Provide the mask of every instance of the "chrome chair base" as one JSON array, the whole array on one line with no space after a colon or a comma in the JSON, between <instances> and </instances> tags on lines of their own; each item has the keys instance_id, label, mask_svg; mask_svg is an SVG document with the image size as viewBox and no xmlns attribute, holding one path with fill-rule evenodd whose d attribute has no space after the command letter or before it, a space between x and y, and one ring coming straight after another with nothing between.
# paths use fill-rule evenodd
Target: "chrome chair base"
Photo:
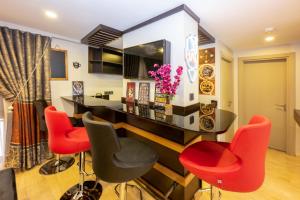
<instances>
[{"instance_id":1,"label":"chrome chair base","mask_svg":"<svg viewBox=\"0 0 300 200\"><path fill-rule=\"evenodd\" d=\"M66 170L74 164L75 160L73 157L61 157L58 159L53 159L49 161L40 168L39 173L43 175L49 175L58 173Z\"/></svg>"},{"instance_id":2,"label":"chrome chair base","mask_svg":"<svg viewBox=\"0 0 300 200\"><path fill-rule=\"evenodd\" d=\"M133 185L126 183L120 183L122 184L117 184L114 189L116 194L119 198L121 200L126 200L127 198L127 188L128 186L134 188L139 191L140 199L141 200L143 200L143 197L141 189L135 185Z\"/></svg>"},{"instance_id":3,"label":"chrome chair base","mask_svg":"<svg viewBox=\"0 0 300 200\"><path fill-rule=\"evenodd\" d=\"M63 195L60 199L61 200L96 200L100 199L102 192L102 188L101 184L95 181L85 181L83 184L83 190L80 190L80 184L77 184L72 187L66 192Z\"/></svg>"},{"instance_id":4,"label":"chrome chair base","mask_svg":"<svg viewBox=\"0 0 300 200\"><path fill-rule=\"evenodd\" d=\"M61 200L98 200L100 197L102 193L102 185L98 182L97 178L96 181L85 181L85 176L88 175L85 171L85 152L80 152L79 157L79 183L70 188L60 199Z\"/></svg>"}]
</instances>

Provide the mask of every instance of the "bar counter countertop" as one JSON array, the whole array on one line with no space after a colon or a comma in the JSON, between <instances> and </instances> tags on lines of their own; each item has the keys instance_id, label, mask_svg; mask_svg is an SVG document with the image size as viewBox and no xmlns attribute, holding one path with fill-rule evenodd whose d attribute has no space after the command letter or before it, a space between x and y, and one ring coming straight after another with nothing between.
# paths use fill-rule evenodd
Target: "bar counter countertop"
<instances>
[{"instance_id":1,"label":"bar counter countertop","mask_svg":"<svg viewBox=\"0 0 300 200\"><path fill-rule=\"evenodd\" d=\"M193 132L200 134L207 134L211 133L220 134L226 132L234 120L236 116L234 113L224 110L219 109L215 109L215 112L210 115L201 114L200 109L185 116L177 115L165 116L160 109L144 106L140 106L136 105L133 112L128 112L127 105L120 101L116 101L108 100L87 96L65 96L61 98L79 105L93 110L102 107L116 112L123 116L126 115L139 119L148 120L158 124Z\"/></svg>"},{"instance_id":2,"label":"bar counter countertop","mask_svg":"<svg viewBox=\"0 0 300 200\"><path fill-rule=\"evenodd\" d=\"M165 111L151 106L140 105L134 106L118 101L107 100L86 96L78 96L76 97L68 96L61 99L74 103L74 115L81 116L84 112L89 111L94 115L96 120L102 121L102 120L111 122L117 133L121 137L128 137L136 139L146 143L159 154L159 160L147 174L135 181L157 199L188 200L193 199L193 194L202 186L202 182L196 177L185 169L180 163L178 159L181 152L189 145L202 140L206 140L217 141L217 134L225 133L229 128L233 122L236 116L234 113L219 109L213 109L211 113L205 114L201 111L200 106L192 111L183 115L174 114L170 116L163 115Z\"/></svg>"}]
</instances>

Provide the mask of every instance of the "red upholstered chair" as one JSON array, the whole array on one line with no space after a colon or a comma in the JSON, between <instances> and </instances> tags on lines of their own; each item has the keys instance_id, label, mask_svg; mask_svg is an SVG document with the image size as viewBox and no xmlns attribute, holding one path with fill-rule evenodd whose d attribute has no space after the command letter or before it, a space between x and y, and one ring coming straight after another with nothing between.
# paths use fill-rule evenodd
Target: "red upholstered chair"
<instances>
[{"instance_id":1,"label":"red upholstered chair","mask_svg":"<svg viewBox=\"0 0 300 200\"><path fill-rule=\"evenodd\" d=\"M48 131L48 144L51 151L56 154L73 154L80 153L79 169L80 173L80 183L72 188L67 192L63 195L62 199L78 199L89 193L84 191L84 175L86 174L84 170L85 166L85 151L88 151L90 148L90 144L88 136L85 127L73 127L66 113L65 112L57 111L54 106L48 106L45 110L45 119Z\"/></svg>"},{"instance_id":2,"label":"red upholstered chair","mask_svg":"<svg viewBox=\"0 0 300 200\"><path fill-rule=\"evenodd\" d=\"M270 136L271 122L266 118L258 115L253 117L248 124L239 128L236 133L231 143L203 141L193 144L185 149L181 154L179 159L183 166L200 179L201 179L215 187L225 190L237 192L249 192L257 190L262 184L264 180L265 170L265 158Z\"/></svg>"}]
</instances>

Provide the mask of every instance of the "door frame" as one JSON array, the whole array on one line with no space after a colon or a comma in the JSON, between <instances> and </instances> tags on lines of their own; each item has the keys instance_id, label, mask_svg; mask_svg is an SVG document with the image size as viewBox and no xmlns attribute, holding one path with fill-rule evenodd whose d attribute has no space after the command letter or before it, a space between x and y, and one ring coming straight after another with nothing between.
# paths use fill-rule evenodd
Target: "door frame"
<instances>
[{"instance_id":1,"label":"door frame","mask_svg":"<svg viewBox=\"0 0 300 200\"><path fill-rule=\"evenodd\" d=\"M242 112L241 108L242 102L241 98L243 95L243 89L244 81L240 78L244 73L244 66L245 62L258 61L266 61L271 60L286 59L287 68L286 69L286 103L287 107L286 114L286 153L293 155L296 155L296 123L293 116L294 113L296 93L295 88L295 53L286 53L284 54L279 54L259 56L247 57L242 57L238 58L238 116L242 116ZM238 123L241 127L242 122L240 117L238 117Z\"/></svg>"},{"instance_id":2,"label":"door frame","mask_svg":"<svg viewBox=\"0 0 300 200\"><path fill-rule=\"evenodd\" d=\"M228 55L221 51L220 71L220 105L221 109L223 109L222 104L223 106L223 91L221 85L223 82L223 74L222 69L223 71L222 60L223 60L226 62L230 63L232 72L232 78L233 76L232 82L233 88L232 95L233 93L232 102L232 112L235 112L235 83L234 81L235 77L234 60L232 56ZM230 135L228 135L229 133L227 132L225 133L222 139L222 141L230 142L233 137L234 137L235 131L235 123L237 122L233 122L231 126L230 126L228 130L230 130L232 127Z\"/></svg>"},{"instance_id":3,"label":"door frame","mask_svg":"<svg viewBox=\"0 0 300 200\"><path fill-rule=\"evenodd\" d=\"M221 61L222 63L222 59L223 60L231 64L231 68L232 72L233 80L232 79L233 85L233 97L232 101L233 107L233 113L234 111L234 86L235 88L234 79L234 61L232 57L230 56L226 56L222 51L221 53ZM223 76L222 77L222 72L223 66L222 68L221 64L220 62L220 83L221 85L223 80L222 78ZM222 96L223 94L221 88L220 90L220 101L223 101ZM222 105L221 103L220 106Z\"/></svg>"}]
</instances>

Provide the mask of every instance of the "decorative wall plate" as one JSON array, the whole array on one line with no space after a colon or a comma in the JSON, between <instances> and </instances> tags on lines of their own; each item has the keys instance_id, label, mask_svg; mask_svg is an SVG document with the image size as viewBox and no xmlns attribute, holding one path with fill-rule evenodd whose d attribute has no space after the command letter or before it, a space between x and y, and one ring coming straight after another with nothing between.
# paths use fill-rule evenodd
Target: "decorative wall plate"
<instances>
[{"instance_id":1,"label":"decorative wall plate","mask_svg":"<svg viewBox=\"0 0 300 200\"><path fill-rule=\"evenodd\" d=\"M215 120L210 116L205 115L201 116L199 120L200 120L200 129L208 131L213 130L215 125Z\"/></svg>"},{"instance_id":2,"label":"decorative wall plate","mask_svg":"<svg viewBox=\"0 0 300 200\"><path fill-rule=\"evenodd\" d=\"M215 66L211 64L204 64L200 66L199 71L199 77L202 79L211 79L215 77Z\"/></svg>"},{"instance_id":3,"label":"decorative wall plate","mask_svg":"<svg viewBox=\"0 0 300 200\"><path fill-rule=\"evenodd\" d=\"M208 80L203 80L200 85L200 93L203 94L212 95L214 92L214 83Z\"/></svg>"},{"instance_id":4,"label":"decorative wall plate","mask_svg":"<svg viewBox=\"0 0 300 200\"><path fill-rule=\"evenodd\" d=\"M200 107L200 111L205 115L210 115L214 114L215 109L212 104L202 104L201 102Z\"/></svg>"}]
</instances>

